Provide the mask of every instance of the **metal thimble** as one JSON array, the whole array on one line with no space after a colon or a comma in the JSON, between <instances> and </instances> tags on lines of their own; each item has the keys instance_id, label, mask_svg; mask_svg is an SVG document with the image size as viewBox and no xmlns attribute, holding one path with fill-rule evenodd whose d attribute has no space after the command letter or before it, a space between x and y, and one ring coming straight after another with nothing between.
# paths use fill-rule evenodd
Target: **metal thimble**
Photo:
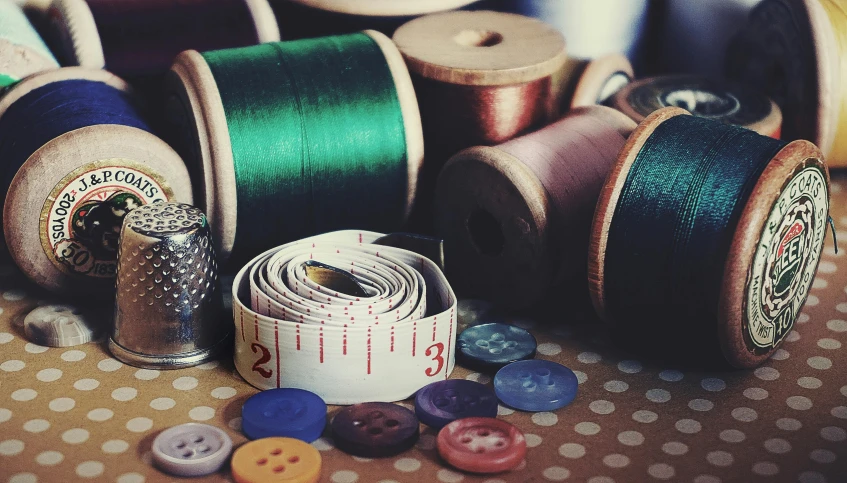
<instances>
[{"instance_id":1,"label":"metal thimble","mask_svg":"<svg viewBox=\"0 0 847 483\"><path fill-rule=\"evenodd\" d=\"M200 364L230 348L232 327L223 316L216 261L206 216L194 206L178 203L153 203L133 210L125 217L120 236L117 273L114 329L109 342L110 351L118 359L133 366L160 369L172 369Z\"/></svg>"}]
</instances>

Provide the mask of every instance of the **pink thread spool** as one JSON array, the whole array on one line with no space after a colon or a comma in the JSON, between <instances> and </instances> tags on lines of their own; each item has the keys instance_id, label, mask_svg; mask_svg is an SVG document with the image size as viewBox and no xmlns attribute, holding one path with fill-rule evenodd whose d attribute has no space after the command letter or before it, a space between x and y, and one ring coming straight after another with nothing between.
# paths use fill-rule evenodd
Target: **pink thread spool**
<instances>
[{"instance_id":1,"label":"pink thread spool","mask_svg":"<svg viewBox=\"0 0 847 483\"><path fill-rule=\"evenodd\" d=\"M488 298L510 308L527 307L542 300L554 288L575 283L578 289L584 288L589 233L596 202L605 179L636 124L622 113L603 106L587 106L575 109L563 119L541 130L493 147L475 147L464 150L451 158L440 174L437 184L435 214L437 232L445 239L446 262L451 281L464 296Z\"/></svg>"}]
</instances>

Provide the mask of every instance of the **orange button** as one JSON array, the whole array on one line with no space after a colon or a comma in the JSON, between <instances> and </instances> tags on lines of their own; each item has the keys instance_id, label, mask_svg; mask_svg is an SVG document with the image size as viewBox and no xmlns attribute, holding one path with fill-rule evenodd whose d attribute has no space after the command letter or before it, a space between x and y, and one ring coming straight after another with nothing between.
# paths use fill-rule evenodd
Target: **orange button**
<instances>
[{"instance_id":1,"label":"orange button","mask_svg":"<svg viewBox=\"0 0 847 483\"><path fill-rule=\"evenodd\" d=\"M231 462L231 471L236 482L243 483L283 482L288 483L312 483L317 482L320 476L321 464L321 457L318 451L308 443L292 438L274 437L256 440L243 445L234 452Z\"/></svg>"}]
</instances>

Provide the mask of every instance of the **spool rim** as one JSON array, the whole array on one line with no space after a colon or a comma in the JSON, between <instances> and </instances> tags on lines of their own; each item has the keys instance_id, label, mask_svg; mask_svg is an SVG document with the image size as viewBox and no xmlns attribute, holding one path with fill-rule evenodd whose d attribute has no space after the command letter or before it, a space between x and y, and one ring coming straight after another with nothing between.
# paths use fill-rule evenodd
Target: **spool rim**
<instances>
[{"instance_id":1,"label":"spool rim","mask_svg":"<svg viewBox=\"0 0 847 483\"><path fill-rule=\"evenodd\" d=\"M403 25L394 32L393 39L402 53L411 72L429 79L452 84L478 86L489 86L522 84L551 76L561 69L567 59L564 37L559 31L539 20L514 14L488 11L455 11L429 15L415 19ZM469 32L493 35L493 44L462 44L455 38L463 32ZM485 48L485 55L479 55L478 48ZM452 25L461 24L461 31Z\"/></svg>"},{"instance_id":2,"label":"spool rim","mask_svg":"<svg viewBox=\"0 0 847 483\"><path fill-rule=\"evenodd\" d=\"M321 10L344 14L365 16L384 17L407 16L416 16L440 11L451 10L469 5L479 0L421 0L415 1L377 0L370 0L366 2L346 0L289 0L296 3Z\"/></svg>"},{"instance_id":3,"label":"spool rim","mask_svg":"<svg viewBox=\"0 0 847 483\"><path fill-rule=\"evenodd\" d=\"M442 233L446 231L445 242L457 236L467 241L463 244L474 250L479 257L484 257L473 238L468 227L468 221L474 210L470 209L461 221L464 228L460 234L450 230L444 230L447 226L446 218L443 213L455 213L462 205L458 205L451 197L447 184L455 170L465 165L480 165L491 169L507 183L511 184L516 190L518 194L513 198L531 215L531 219L524 220L529 224L529 231L517 243L521 244L533 233L538 235L528 244L537 248L537 255L531 257L541 261L536 265L550 270L543 275L534 272L530 278L540 278L538 284L543 287L549 286L555 275L557 267L552 266L551 260L551 250L549 246L549 221L552 208L544 187L527 166L512 155L495 147L478 146L465 149L450 158L440 172L436 186L434 211L436 228ZM536 302L546 294L541 290L530 290L521 297L503 287L503 292L495 295L504 307L525 307ZM492 256L493 261L504 255L509 244L506 238L503 248L498 255ZM505 270L495 262L491 263L498 265L498 270ZM534 298L528 294L536 294Z\"/></svg>"},{"instance_id":4,"label":"spool rim","mask_svg":"<svg viewBox=\"0 0 847 483\"><path fill-rule=\"evenodd\" d=\"M279 41L281 39L279 26L273 11L268 0L245 0L246 5L252 17L257 35L258 43L263 43Z\"/></svg>"},{"instance_id":5,"label":"spool rim","mask_svg":"<svg viewBox=\"0 0 847 483\"><path fill-rule=\"evenodd\" d=\"M59 183L69 174L87 165L117 159L131 159L125 154L128 148L143 155L130 160L149 169L147 175L153 177L166 189L169 200L191 203L190 180L186 169L180 157L163 141L154 135L137 128L121 125L93 125L71 131L49 141L32 153L16 174L6 196L3 211L3 229L9 251L16 263L27 276L38 284L51 290L76 294L103 295L103 291L114 286L114 278L100 278L64 273L46 256L41 235L42 206ZM68 147L85 150L90 148L78 142L80 136L96 136L96 153L91 153L90 157L68 156L72 163L57 167L57 158L65 156Z\"/></svg>"},{"instance_id":6,"label":"spool rim","mask_svg":"<svg viewBox=\"0 0 847 483\"><path fill-rule=\"evenodd\" d=\"M236 225L238 204L234 164L229 130L221 97L214 77L206 61L198 51L190 50L178 55L171 69L176 78L168 77L166 91L177 98L191 118L184 121L189 123L192 134L191 142L199 146L199 159L185 160L194 165L202 175L204 199L202 208L209 220L220 266L224 264L232 253L237 229Z\"/></svg>"},{"instance_id":7,"label":"spool rim","mask_svg":"<svg viewBox=\"0 0 847 483\"><path fill-rule=\"evenodd\" d=\"M763 135L771 137L779 133L782 123L782 114L775 102L763 93L749 90L737 85L716 83L711 80L697 76L689 75L673 75L646 78L633 81L621 89L611 98L614 108L625 114L635 121L640 123L646 119L647 115L637 109L630 101L631 94L638 89L657 84L675 81L681 84L685 83L696 84L690 89L704 91L716 91L715 87L726 87L726 92L747 93L761 96L763 101L765 98L770 106L770 112L762 118L748 124L739 126L749 129ZM750 97L740 98L736 96L742 106L746 105L742 102Z\"/></svg>"},{"instance_id":8,"label":"spool rim","mask_svg":"<svg viewBox=\"0 0 847 483\"><path fill-rule=\"evenodd\" d=\"M408 186L404 216L404 222L409 216L412 210L417 191L417 186L420 172L423 166L424 158L424 144L422 122L418 103L410 74L402 55L396 45L389 37L375 30L365 30L364 33L373 39L380 48L386 61L392 76L397 94L403 120L406 143L407 161L407 178Z\"/></svg>"},{"instance_id":9,"label":"spool rim","mask_svg":"<svg viewBox=\"0 0 847 483\"><path fill-rule=\"evenodd\" d=\"M746 322L746 305L748 282L753 270L754 258L764 228L776 202L797 172L804 167L811 165L821 168L824 174L828 193L830 180L821 150L809 141L799 140L790 143L778 152L762 173L749 197L735 228L731 246L725 263L719 302L717 327L722 353L730 364L739 368L755 367L765 361L782 343L776 344L764 353L756 355L747 348L742 328ZM815 268L822 258L818 256Z\"/></svg>"},{"instance_id":10,"label":"spool rim","mask_svg":"<svg viewBox=\"0 0 847 483\"><path fill-rule=\"evenodd\" d=\"M101 82L121 91L131 93L133 89L126 81L107 71L76 66L78 67L67 67L41 72L28 77L17 84L0 98L0 118L9 107L21 98L32 91L48 84L69 80L87 80L97 82Z\"/></svg>"},{"instance_id":11,"label":"spool rim","mask_svg":"<svg viewBox=\"0 0 847 483\"><path fill-rule=\"evenodd\" d=\"M590 297L595 310L600 319L613 326L619 323L610 318L606 310L604 276L605 278L605 256L609 231L622 189L631 167L643 146L659 125L671 118L681 115L692 115L685 110L675 107L667 107L653 112L642 121L629 137L602 188L592 223L588 257L588 281Z\"/></svg>"},{"instance_id":12,"label":"spool rim","mask_svg":"<svg viewBox=\"0 0 847 483\"><path fill-rule=\"evenodd\" d=\"M837 127L839 90L841 83L847 79L839 79L839 70L833 67L838 65L838 48L834 33L828 16L821 3L816 0L802 0L801 4L805 7L815 52L817 72L818 93L817 106L817 134L815 143L824 153L828 153L834 144L835 132Z\"/></svg>"},{"instance_id":13,"label":"spool rim","mask_svg":"<svg viewBox=\"0 0 847 483\"><path fill-rule=\"evenodd\" d=\"M48 12L53 29L57 30L58 36L63 42L61 53L69 64L96 69L103 69L105 65L105 59L100 36L92 13L85 0L53 0Z\"/></svg>"},{"instance_id":14,"label":"spool rim","mask_svg":"<svg viewBox=\"0 0 847 483\"><path fill-rule=\"evenodd\" d=\"M600 95L610 80L618 74L627 75L630 85L635 77L633 68L628 58L621 54L610 54L593 60L588 63L578 81L571 102L571 109L583 106L594 105L601 103ZM607 99L612 99L615 94L611 94ZM621 89L627 88L625 84Z\"/></svg>"}]
</instances>

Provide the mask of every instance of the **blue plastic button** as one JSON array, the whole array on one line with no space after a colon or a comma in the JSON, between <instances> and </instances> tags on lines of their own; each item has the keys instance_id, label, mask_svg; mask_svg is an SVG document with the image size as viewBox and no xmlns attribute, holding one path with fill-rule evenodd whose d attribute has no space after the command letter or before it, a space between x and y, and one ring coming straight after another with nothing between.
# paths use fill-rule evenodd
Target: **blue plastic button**
<instances>
[{"instance_id":1,"label":"blue plastic button","mask_svg":"<svg viewBox=\"0 0 847 483\"><path fill-rule=\"evenodd\" d=\"M509 364L498 371L493 380L495 392L500 401L513 408L526 411L551 411L565 406L571 403L577 395L578 381L576 375L568 368L560 364L545 360L527 360Z\"/></svg>"},{"instance_id":2,"label":"blue plastic button","mask_svg":"<svg viewBox=\"0 0 847 483\"><path fill-rule=\"evenodd\" d=\"M419 390L415 399L415 412L419 421L438 430L455 420L470 417L496 417L498 407L497 398L493 390L488 387L474 381L455 379L432 383Z\"/></svg>"},{"instance_id":3,"label":"blue plastic button","mask_svg":"<svg viewBox=\"0 0 847 483\"><path fill-rule=\"evenodd\" d=\"M506 365L519 360L531 359L536 355L537 342L533 335L521 328L503 323L488 323L470 327L465 330L457 337L457 362L464 367L482 371L494 372Z\"/></svg>"},{"instance_id":4,"label":"blue plastic button","mask_svg":"<svg viewBox=\"0 0 847 483\"><path fill-rule=\"evenodd\" d=\"M247 399L242 408L242 430L249 439L259 439L269 437L284 437L295 438L310 443L319 438L325 427L326 423L327 405L320 396L306 390L290 388L268 390L258 393Z\"/></svg>"}]
</instances>

